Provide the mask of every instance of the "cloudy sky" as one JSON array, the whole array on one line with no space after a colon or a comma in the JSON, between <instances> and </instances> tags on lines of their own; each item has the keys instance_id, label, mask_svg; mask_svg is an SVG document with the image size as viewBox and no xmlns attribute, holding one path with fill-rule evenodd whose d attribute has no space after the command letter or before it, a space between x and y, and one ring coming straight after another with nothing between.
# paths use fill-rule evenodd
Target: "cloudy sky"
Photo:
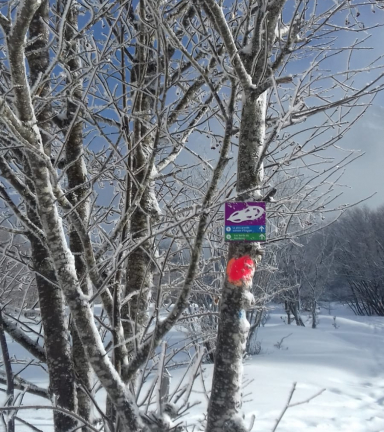
<instances>
[{"instance_id":1,"label":"cloudy sky","mask_svg":"<svg viewBox=\"0 0 384 432\"><path fill-rule=\"evenodd\" d=\"M374 192L377 192L375 196L364 203L371 207L375 207L379 205L384 205L384 92L380 92L377 96L372 107L367 112L364 116L340 142L345 147L355 149L360 149L365 153L363 157L359 159L349 167L343 179L345 183L349 185L351 189L345 189L343 198L347 202L352 202L363 198ZM365 44L373 49L366 51L361 54L363 62L384 55L384 29L381 27L369 31L370 37ZM382 14L374 13L367 13L366 17L369 25L373 25L381 21ZM372 78L368 73L365 78L367 82ZM378 64L384 64L383 58Z\"/></svg>"},{"instance_id":2,"label":"cloudy sky","mask_svg":"<svg viewBox=\"0 0 384 432\"><path fill-rule=\"evenodd\" d=\"M373 104L369 109L364 116L345 136L340 142L342 147L362 150L365 154L355 162L349 166L343 178L343 182L350 186L344 189L342 200L345 202L351 203L364 198L374 192L377 192L375 196L364 203L371 207L375 207L379 205L384 205L384 92L380 92L376 97ZM364 45L372 48L368 51L361 51L355 61L357 66L367 64L367 61L384 55L384 31L383 27L378 27L364 33L370 36ZM383 14L373 13L372 10L366 9L364 18L367 26L373 26L378 23L382 22ZM362 77L367 83L374 78L369 72ZM384 58L378 62L378 65L384 65Z\"/></svg>"},{"instance_id":3,"label":"cloudy sky","mask_svg":"<svg viewBox=\"0 0 384 432\"><path fill-rule=\"evenodd\" d=\"M376 192L373 197L361 204L373 207L384 204L384 92L377 95L372 105L361 118L342 139L337 142L337 146L347 149L360 150L364 155L349 165L339 183L343 185L337 189L337 193L343 193L332 205L353 204L364 199ZM342 32L335 43L335 47L351 47L356 40L366 39L360 48L368 48L364 50L356 50L350 58L349 51L345 50L340 56L333 57L323 66L327 76L347 70L347 59L351 60L350 67L354 69L366 68L371 62L383 56L374 66L384 66L384 28L378 26L384 24L384 12L375 11L369 6L364 8L360 7L361 17L364 21L365 29L358 32ZM187 146L213 163L218 158L218 150L210 150L210 144L202 134L191 138ZM370 71L366 71L356 76L353 82L354 88L360 88L372 81L383 72L383 68ZM292 66L292 73L301 73L308 65L311 60L304 58ZM297 128L306 128L310 125L321 123L320 116L314 116L304 123L297 125ZM338 160L344 156L334 149L329 148L324 156L334 157ZM236 166L236 148L233 155L233 164L230 172L234 173ZM186 153L185 159L181 157L179 162L184 163L191 158L190 154ZM323 6L330 5L333 0L324 0ZM335 98L340 89L335 89ZM383 77L380 83L384 84ZM326 85L327 81L320 83ZM308 105L313 105L312 100ZM323 138L331 138L324 135Z\"/></svg>"},{"instance_id":4,"label":"cloudy sky","mask_svg":"<svg viewBox=\"0 0 384 432\"><path fill-rule=\"evenodd\" d=\"M349 187L343 188L343 196L339 199L343 202L352 203L371 195L373 192L377 192L375 196L364 203L371 207L375 207L384 203L384 105L374 104L367 112L364 116L345 136L339 143L344 147L363 151L364 155L350 165L341 181ZM376 100L379 102L382 98Z\"/></svg>"}]
</instances>

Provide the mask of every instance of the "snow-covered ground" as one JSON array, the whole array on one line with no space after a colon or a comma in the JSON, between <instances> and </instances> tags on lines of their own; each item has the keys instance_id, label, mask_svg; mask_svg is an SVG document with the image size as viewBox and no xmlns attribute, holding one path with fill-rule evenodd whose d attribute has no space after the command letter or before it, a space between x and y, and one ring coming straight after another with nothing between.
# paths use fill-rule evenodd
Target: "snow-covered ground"
<instances>
[{"instance_id":1,"label":"snow-covered ground","mask_svg":"<svg viewBox=\"0 0 384 432\"><path fill-rule=\"evenodd\" d=\"M270 317L265 326L259 329L258 338L261 344L261 354L246 359L244 369L246 386L244 390L245 400L243 408L248 423L253 413L256 417L253 432L270 432L286 403L294 382L298 382L291 403L304 401L325 388L323 393L309 402L288 409L277 430L281 432L301 431L352 432L377 432L384 431L384 318L376 317L357 317L346 307L334 305L331 311L322 310L318 329L311 329L309 323L305 328L294 325L287 326L281 317L285 318L283 311L277 308L270 313ZM50 413L41 409L21 412L20 415L45 432L52 432ZM199 406L193 407L187 417L189 425L200 418L207 402L202 393L201 382L197 381L193 398L202 402ZM38 368L32 368L23 375L39 385L46 385L47 380L45 372ZM31 396L26 396L23 404L47 404L44 400ZM206 383L209 383L212 371L212 365L204 365ZM179 369L172 371L174 384L184 371ZM11 342L11 351L20 357L22 351ZM29 429L18 423L17 432L25 432ZM279 347L279 343L283 337L288 336ZM176 333L170 339L177 339Z\"/></svg>"},{"instance_id":2,"label":"snow-covered ground","mask_svg":"<svg viewBox=\"0 0 384 432\"><path fill-rule=\"evenodd\" d=\"M270 431L285 404L294 381L298 384L291 403L304 401L322 389L326 389L321 395L306 404L290 408L286 413L278 429L280 431L300 431L353 432L384 431L384 317L357 317L348 309L338 307L329 314L321 315L318 329L299 327L282 323L282 313L271 313L271 318L264 327L259 330L258 338L261 343L261 354L248 361L245 368L246 378L253 378L254 382L245 390L252 394L246 398L251 400L244 404L244 411L248 414L256 414L254 431ZM280 350L274 345L290 333L293 334L285 339ZM333 326L336 315L336 328Z\"/></svg>"}]
</instances>

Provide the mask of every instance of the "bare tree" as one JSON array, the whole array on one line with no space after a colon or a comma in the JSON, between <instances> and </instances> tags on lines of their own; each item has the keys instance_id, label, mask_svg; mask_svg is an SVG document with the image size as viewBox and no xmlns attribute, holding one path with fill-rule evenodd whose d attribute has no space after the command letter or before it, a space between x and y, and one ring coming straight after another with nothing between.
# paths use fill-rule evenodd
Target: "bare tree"
<instances>
[{"instance_id":1,"label":"bare tree","mask_svg":"<svg viewBox=\"0 0 384 432\"><path fill-rule=\"evenodd\" d=\"M310 312L312 329L317 327L317 314L319 303L326 291L329 282L334 278L335 272L335 267L334 263L335 255L335 240L331 233L332 227L320 231L300 239L300 243L293 244L289 244L280 248L277 260L279 263L278 270L275 277L280 288L280 292L275 293L280 301L284 302L285 310L287 314L287 323L290 324L292 315L297 325L304 326L304 322L301 316L302 311Z\"/></svg>"},{"instance_id":2,"label":"bare tree","mask_svg":"<svg viewBox=\"0 0 384 432\"><path fill-rule=\"evenodd\" d=\"M264 185L264 165L268 157L272 157L269 168L285 163L285 158L293 159L302 157L303 146L299 145L283 156L280 145L291 139L285 136L282 140L277 137L286 123L298 122L317 112L342 106L350 101L346 94L337 101L332 101L326 96L326 102L309 108L304 100L314 91L309 89L317 80L312 81L314 70L312 65L322 61L325 44L320 49L320 53L314 55L314 60L307 72L311 77L307 88L306 73L300 76L299 83L288 103L284 104L287 99L279 93L278 84L291 81L290 77L284 76L288 60L292 61L296 52L302 53L308 48L313 52L317 49L308 42L324 32L337 32L345 29L332 20L341 12L356 19L356 13L350 2L339 2L331 6L325 15L321 13L317 14L316 5L309 9L309 2L295 2L295 8L286 27L281 21L283 8L288 4L285 0L244 5L243 13L246 19L230 20L237 13L230 7L228 13L213 0L203 0L201 4L211 28L223 42L230 59L231 71L237 78L242 88L243 100L241 115L239 121L239 146L236 190L239 198L245 201L255 201L263 196L262 189ZM261 255L258 243L249 244L233 243L229 246L227 274L222 293L221 310L216 351L214 374L206 430L211 432L225 430L233 429L233 420L238 414L241 404L242 359L249 326L245 317L245 309L251 305L250 290L253 273ZM234 260L241 260L245 263L244 276L239 280L231 279L230 268ZM274 111L270 116L278 122L268 122L268 95ZM237 27L235 35L240 36L240 40L233 39L232 26ZM316 154L318 149L315 145L310 153ZM302 201L296 206L296 212L301 207ZM245 426L239 425L237 430L243 430ZM357 32L360 24L355 20ZM346 93L352 89L347 84ZM348 72L343 79L348 81ZM322 199L317 197L317 204Z\"/></svg>"},{"instance_id":3,"label":"bare tree","mask_svg":"<svg viewBox=\"0 0 384 432\"><path fill-rule=\"evenodd\" d=\"M196 313L182 314L200 296L205 296L207 310L201 311L217 323L215 305L220 298L220 316L215 355L215 368L206 427L211 432L226 430L236 423L241 404L242 361L248 328L245 311L255 303L250 292L253 274L263 253L259 244L231 243L226 259L221 230L223 202L230 200L263 200L269 203L270 242L294 238L317 229L315 219L331 209L335 186L344 167L357 157L353 152L325 155L362 115L383 84L383 70L377 59L354 68L352 64L357 50L367 48L361 20L375 3L340 0L321 8L316 1L296 0L220 3L213 0L185 2L70 0L3 1L0 6L1 45L0 70L0 137L1 201L11 215L1 220L1 230L28 242L26 249L1 245L4 256L35 275L45 342L31 338L13 314L3 315L3 327L35 357L48 365L56 431L92 428L91 405L95 407L106 431L169 431L181 426L172 421L188 407L188 399L176 394L167 396L166 369L174 354L162 342L172 327ZM239 258L247 268L246 276L236 281L223 270ZM327 72L327 63L338 55L347 56L346 72ZM107 391L107 409L99 408L94 398L94 383ZM337 36L344 33L363 36L347 46L338 46ZM204 353L193 340L197 354L190 366L194 378ZM373 79L368 85L359 80L370 69ZM156 363L156 380L145 388ZM187 384L179 393L191 395L191 385ZM284 186L299 177L293 189ZM95 313L94 304L101 302L101 312ZM163 299L171 299L167 314ZM319 120L313 124L309 118L316 114ZM237 179L232 162L237 158ZM173 395L176 405L166 405Z\"/></svg>"}]
</instances>

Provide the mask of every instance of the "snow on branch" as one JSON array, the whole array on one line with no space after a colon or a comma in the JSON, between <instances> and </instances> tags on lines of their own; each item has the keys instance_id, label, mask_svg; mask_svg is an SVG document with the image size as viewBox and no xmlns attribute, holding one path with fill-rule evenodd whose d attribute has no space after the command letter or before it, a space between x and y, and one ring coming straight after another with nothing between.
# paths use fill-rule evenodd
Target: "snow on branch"
<instances>
[{"instance_id":1,"label":"snow on branch","mask_svg":"<svg viewBox=\"0 0 384 432\"><path fill-rule=\"evenodd\" d=\"M28 122L34 121L35 117L34 111L32 103L25 62L25 37L34 14L41 4L41 0L24 0L19 3L16 19L7 36L7 46L9 54L9 60L11 71L17 108L20 120Z\"/></svg>"},{"instance_id":2,"label":"snow on branch","mask_svg":"<svg viewBox=\"0 0 384 432\"><path fill-rule=\"evenodd\" d=\"M47 362L46 361L46 356L44 348L31 338L18 326L7 317L4 313L2 317L3 322L4 330L16 341L31 354L37 359L43 363Z\"/></svg>"},{"instance_id":3,"label":"snow on branch","mask_svg":"<svg viewBox=\"0 0 384 432\"><path fill-rule=\"evenodd\" d=\"M11 26L9 21L0 11L0 25L3 29L6 34L8 34L10 30Z\"/></svg>"},{"instance_id":4,"label":"snow on branch","mask_svg":"<svg viewBox=\"0 0 384 432\"><path fill-rule=\"evenodd\" d=\"M200 0L203 8L216 30L222 38L231 60L231 62L235 70L244 90L254 88L251 77L247 71L241 59L234 40L221 7L217 4L215 0Z\"/></svg>"},{"instance_id":5,"label":"snow on branch","mask_svg":"<svg viewBox=\"0 0 384 432\"><path fill-rule=\"evenodd\" d=\"M38 386L27 380L23 378L18 376L14 376L14 381L15 389L25 391L36 396L37 396L50 400L50 396L48 390L44 388ZM6 382L5 372L4 372L0 370L0 383L5 384Z\"/></svg>"}]
</instances>

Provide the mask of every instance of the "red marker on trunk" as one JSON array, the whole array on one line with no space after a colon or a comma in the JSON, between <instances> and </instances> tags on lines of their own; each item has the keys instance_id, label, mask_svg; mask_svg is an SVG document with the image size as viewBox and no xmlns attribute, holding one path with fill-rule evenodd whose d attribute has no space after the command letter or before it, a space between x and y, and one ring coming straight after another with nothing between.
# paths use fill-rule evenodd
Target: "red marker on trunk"
<instances>
[{"instance_id":1,"label":"red marker on trunk","mask_svg":"<svg viewBox=\"0 0 384 432\"><path fill-rule=\"evenodd\" d=\"M254 262L250 256L246 255L238 258L234 258L230 259L227 265L227 272L228 282L236 286L250 285L255 271L255 266Z\"/></svg>"}]
</instances>

